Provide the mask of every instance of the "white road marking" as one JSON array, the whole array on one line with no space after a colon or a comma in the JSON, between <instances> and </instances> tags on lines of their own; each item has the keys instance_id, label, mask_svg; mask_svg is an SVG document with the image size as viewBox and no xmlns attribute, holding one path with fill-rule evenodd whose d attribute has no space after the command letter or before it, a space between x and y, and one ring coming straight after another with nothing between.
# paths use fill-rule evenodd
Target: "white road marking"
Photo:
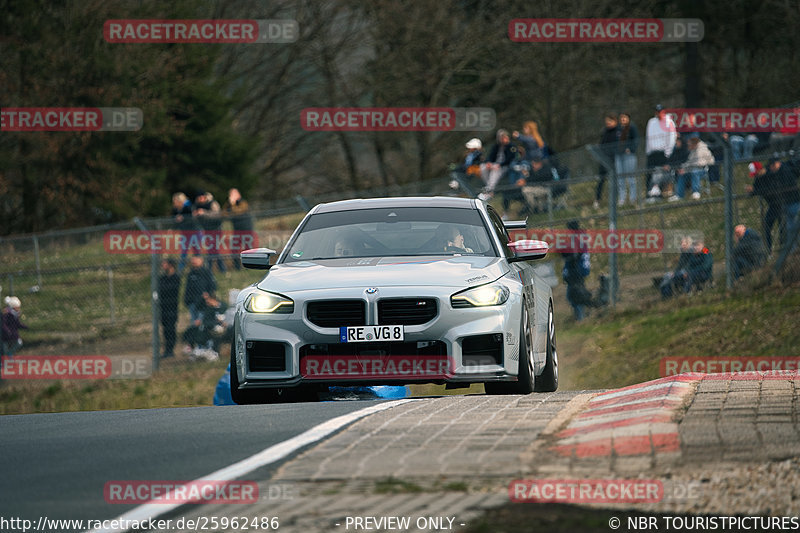
<instances>
[{"instance_id":1,"label":"white road marking","mask_svg":"<svg viewBox=\"0 0 800 533\"><path fill-rule=\"evenodd\" d=\"M318 441L347 425L361 418L402 404L420 400L414 399L403 399L378 404L331 419L310 429L299 435L265 449L250 457L190 482L195 483L203 481L231 481L260 468L283 459L303 447ZM116 520L120 523L149 520L180 507L184 503L151 503L159 500L154 500L137 507L111 520ZM89 533L122 533L129 529L108 529L91 529ZM171 493L164 498L171 498Z\"/></svg>"}]
</instances>

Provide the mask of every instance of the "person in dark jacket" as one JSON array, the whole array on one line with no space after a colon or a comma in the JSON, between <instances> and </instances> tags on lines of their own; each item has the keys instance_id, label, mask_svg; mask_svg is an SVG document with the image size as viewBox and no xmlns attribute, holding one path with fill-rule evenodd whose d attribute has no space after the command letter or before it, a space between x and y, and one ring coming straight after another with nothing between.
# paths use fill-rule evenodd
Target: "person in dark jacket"
<instances>
[{"instance_id":1,"label":"person in dark jacket","mask_svg":"<svg viewBox=\"0 0 800 533\"><path fill-rule=\"evenodd\" d=\"M497 142L490 150L484 162L481 166L482 176L485 186L484 192L479 195L479 199L488 200L494 195L495 189L507 172L510 164L516 159L516 148L510 143L510 136L507 130L501 129L497 131L496 138Z\"/></svg>"},{"instance_id":2,"label":"person in dark jacket","mask_svg":"<svg viewBox=\"0 0 800 533\"><path fill-rule=\"evenodd\" d=\"M231 220L234 232L238 234L243 233L251 234L254 228L252 215L250 212L248 202L242 196L237 188L230 188L228 196L228 200L223 208L223 213ZM236 250L233 250L233 263L236 270L241 270L241 265L240 258Z\"/></svg>"},{"instance_id":3,"label":"person in dark jacket","mask_svg":"<svg viewBox=\"0 0 800 533\"><path fill-rule=\"evenodd\" d=\"M588 252L580 249L578 250L572 250L561 254L564 259L564 266L562 270L562 278L567 287L566 297L573 310L576 321L582 320L585 316L585 308L592 304L592 294L585 286L585 278L590 274L590 258ZM572 220L567 223L567 229L580 233L581 229L577 220ZM579 242L579 238L574 240Z\"/></svg>"},{"instance_id":4,"label":"person in dark jacket","mask_svg":"<svg viewBox=\"0 0 800 533\"><path fill-rule=\"evenodd\" d=\"M176 261L173 259L167 259L162 262L162 274L159 278L158 285L158 292L161 316L161 322L164 339L164 348L162 354L163 359L174 355L174 348L176 341L176 326L178 314L178 309L179 293L181 282L180 276L177 273Z\"/></svg>"},{"instance_id":5,"label":"person in dark jacket","mask_svg":"<svg viewBox=\"0 0 800 533\"><path fill-rule=\"evenodd\" d=\"M767 257L766 249L760 235L754 229L748 228L744 225L737 225L734 229L734 236L736 240L736 244L732 252L734 277L737 279L759 268L765 264Z\"/></svg>"},{"instance_id":6,"label":"person in dark jacket","mask_svg":"<svg viewBox=\"0 0 800 533\"><path fill-rule=\"evenodd\" d=\"M220 232L222 223L222 214L220 204L215 200L213 195L209 192L203 192L196 197L193 207L193 213L201 228L205 232L210 232L217 235ZM213 269L215 264L221 273L225 273L227 269L221 256L218 251L211 249L208 254L209 268Z\"/></svg>"},{"instance_id":7,"label":"person in dark jacket","mask_svg":"<svg viewBox=\"0 0 800 533\"><path fill-rule=\"evenodd\" d=\"M636 173L637 167L637 153L639 141L639 135L638 130L628 113L620 113L619 118L620 134L614 161L617 174L618 199L618 206L623 206L626 202L626 184L630 203L636 205L638 198Z\"/></svg>"},{"instance_id":8,"label":"person in dark jacket","mask_svg":"<svg viewBox=\"0 0 800 533\"><path fill-rule=\"evenodd\" d=\"M192 205L188 197L182 192L178 192L172 195L172 206L173 228L185 234L188 241L189 233L197 231L199 227L193 216ZM180 275L184 270L189 249L182 249L180 259L177 268L177 273Z\"/></svg>"},{"instance_id":9,"label":"person in dark jacket","mask_svg":"<svg viewBox=\"0 0 800 533\"><path fill-rule=\"evenodd\" d=\"M686 293L690 292L693 287L701 291L704 284L712 279L713 273L713 256L702 240L693 241L689 238L685 238L681 244L681 254L674 272L666 275L660 284L661 293L663 298L668 298L673 295L675 289L679 289Z\"/></svg>"},{"instance_id":10,"label":"person in dark jacket","mask_svg":"<svg viewBox=\"0 0 800 533\"><path fill-rule=\"evenodd\" d=\"M772 252L772 229L777 221L781 242L785 237L785 222L780 179L778 174L765 168L758 162L752 162L750 166L750 177L754 179L753 184L745 188L754 196L761 196L767 204L767 209L763 216L762 225L765 242L768 254ZM770 160L768 167L773 166L776 160Z\"/></svg>"},{"instance_id":11,"label":"person in dark jacket","mask_svg":"<svg viewBox=\"0 0 800 533\"><path fill-rule=\"evenodd\" d=\"M601 133L600 144L600 150L610 164L614 164L621 132L619 127L617 115L613 113L607 113L604 118L605 126ZM599 180L596 187L594 205L594 209L598 209L607 175L607 169L602 163L599 167Z\"/></svg>"},{"instance_id":12,"label":"person in dark jacket","mask_svg":"<svg viewBox=\"0 0 800 533\"><path fill-rule=\"evenodd\" d=\"M202 319L202 311L205 306L204 295L216 293L217 285L213 273L205 266L201 256L195 255L190 260L190 269L186 281L184 292L184 303L190 311L190 320L194 324Z\"/></svg>"}]
</instances>

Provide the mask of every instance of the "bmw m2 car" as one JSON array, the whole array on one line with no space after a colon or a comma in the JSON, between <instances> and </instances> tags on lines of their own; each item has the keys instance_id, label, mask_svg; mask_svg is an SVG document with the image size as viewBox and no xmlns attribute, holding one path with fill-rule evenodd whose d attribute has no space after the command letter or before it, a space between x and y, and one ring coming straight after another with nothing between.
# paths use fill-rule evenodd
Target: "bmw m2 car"
<instances>
[{"instance_id":1,"label":"bmw m2 car","mask_svg":"<svg viewBox=\"0 0 800 533\"><path fill-rule=\"evenodd\" d=\"M463 387L482 382L487 393L526 393L558 389L558 361L551 289L535 272L529 262L546 256L548 243L528 240L510 242L508 229L493 208L480 200L445 197L412 197L349 200L317 205L304 218L272 266L273 250L261 248L241 252L243 266L268 270L263 280L241 291L237 301L231 355L231 394L237 404L311 399L327 386L392 385L419 383L445 383L449 387Z\"/></svg>"}]
</instances>

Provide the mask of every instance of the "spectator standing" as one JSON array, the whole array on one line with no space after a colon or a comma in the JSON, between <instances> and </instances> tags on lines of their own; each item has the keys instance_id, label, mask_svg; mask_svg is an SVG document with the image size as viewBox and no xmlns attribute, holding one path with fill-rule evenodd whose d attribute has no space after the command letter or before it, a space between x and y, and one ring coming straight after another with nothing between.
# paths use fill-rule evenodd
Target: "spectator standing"
<instances>
[{"instance_id":1,"label":"spectator standing","mask_svg":"<svg viewBox=\"0 0 800 533\"><path fill-rule=\"evenodd\" d=\"M251 234L254 228L252 215L251 215L247 201L243 199L239 190L235 188L230 188L228 195L228 199L223 209L224 215L231 220L233 229L236 234L243 233ZM241 270L241 261L238 253L233 253L233 264L236 270Z\"/></svg>"},{"instance_id":2,"label":"spectator standing","mask_svg":"<svg viewBox=\"0 0 800 533\"><path fill-rule=\"evenodd\" d=\"M621 132L618 121L617 115L613 113L607 113L604 118L605 125L600 137L600 150L610 164L615 164L615 160L618 149ZM599 180L596 187L595 198L593 205L595 209L599 208L599 203L602 197L603 188L606 180L607 170L605 165L599 165Z\"/></svg>"},{"instance_id":3,"label":"spectator standing","mask_svg":"<svg viewBox=\"0 0 800 533\"><path fill-rule=\"evenodd\" d=\"M193 208L193 213L200 226L204 232L214 232L218 233L221 229L222 219L221 207L210 192L202 192L195 200ZM213 270L215 262L221 273L226 273L226 268L221 256L217 250L211 250L208 255L209 267Z\"/></svg>"},{"instance_id":4,"label":"spectator standing","mask_svg":"<svg viewBox=\"0 0 800 533\"><path fill-rule=\"evenodd\" d=\"M755 229L748 228L744 225L737 225L734 229L734 236L736 243L732 252L734 278L737 279L761 267L766 263L767 255L766 249L761 237Z\"/></svg>"},{"instance_id":5,"label":"spectator standing","mask_svg":"<svg viewBox=\"0 0 800 533\"><path fill-rule=\"evenodd\" d=\"M0 355L13 356L21 347L23 343L19 335L19 329L29 329L21 320L21 302L19 298L15 296L8 296L4 299L5 307L2 311L2 318L1 339L2 351Z\"/></svg>"},{"instance_id":6,"label":"spectator standing","mask_svg":"<svg viewBox=\"0 0 800 533\"><path fill-rule=\"evenodd\" d=\"M786 229L784 237L782 240L782 247L791 244L786 241L793 237L800 223L797 218L800 216L800 188L798 188L797 161L793 161L781 162L778 158L774 158L769 161L768 172L774 175L775 187L780 196L782 214L786 223Z\"/></svg>"},{"instance_id":7,"label":"spectator standing","mask_svg":"<svg viewBox=\"0 0 800 533\"><path fill-rule=\"evenodd\" d=\"M631 204L635 205L638 199L636 171L637 167L637 153L639 141L639 135L638 130L628 113L620 113L619 118L620 135L615 161L615 168L617 173L618 201L618 207L626 204L626 183L629 200Z\"/></svg>"},{"instance_id":8,"label":"spectator standing","mask_svg":"<svg viewBox=\"0 0 800 533\"><path fill-rule=\"evenodd\" d=\"M213 294L217 288L217 283L211 270L204 265L203 258L198 255L194 255L190 260L190 269L188 273L184 290L184 303L187 307L190 313L190 320L193 324L202 319L202 312L205 305L204 295Z\"/></svg>"},{"instance_id":9,"label":"spectator standing","mask_svg":"<svg viewBox=\"0 0 800 533\"><path fill-rule=\"evenodd\" d=\"M499 129L496 134L496 143L491 149L485 161L481 166L482 176L485 186L484 192L479 195L480 200L489 200L493 195L496 187L507 171L509 166L515 158L516 149L511 145L508 131L504 129Z\"/></svg>"},{"instance_id":10,"label":"spectator standing","mask_svg":"<svg viewBox=\"0 0 800 533\"><path fill-rule=\"evenodd\" d=\"M768 206L763 216L762 225L767 252L771 254L773 241L772 236L772 229L777 221L781 242L785 235L785 228L783 212L783 205L778 180L776 174L767 170L758 161L749 164L750 177L754 179L753 184L745 188L752 195L762 197ZM769 166L778 159L771 159Z\"/></svg>"},{"instance_id":11,"label":"spectator standing","mask_svg":"<svg viewBox=\"0 0 800 533\"><path fill-rule=\"evenodd\" d=\"M708 168L714 165L716 161L706 143L697 136L693 136L688 139L689 150L689 154L686 162L677 169L678 176L675 194L669 198L670 202L685 198L686 185L687 179L690 181L692 190L692 199L700 199L700 183L703 176L707 174Z\"/></svg>"},{"instance_id":12,"label":"spectator standing","mask_svg":"<svg viewBox=\"0 0 800 533\"><path fill-rule=\"evenodd\" d=\"M590 274L590 258L588 252L581 249L561 253L565 261L562 271L562 278L567 286L566 296L568 302L573 309L574 314L576 321L582 321L585 317L585 310L586 306L591 305L593 300L591 292L585 286L585 278ZM579 232L580 228L578 221L573 220L567 223L568 230ZM575 238L572 242L580 242L580 238Z\"/></svg>"},{"instance_id":13,"label":"spectator standing","mask_svg":"<svg viewBox=\"0 0 800 533\"><path fill-rule=\"evenodd\" d=\"M649 119L646 128L646 149L648 173L647 181L648 197L661 197L661 190L658 184L661 180L662 167L667 164L674 148L677 136L676 126L672 118L668 116L662 105L658 104L656 108L655 116Z\"/></svg>"},{"instance_id":14,"label":"spectator standing","mask_svg":"<svg viewBox=\"0 0 800 533\"><path fill-rule=\"evenodd\" d=\"M174 229L183 232L191 232L197 229L197 226L193 216L192 205L186 194L182 192L178 192L172 195L172 213ZM177 269L178 274L181 274L185 266L189 249L183 249Z\"/></svg>"},{"instance_id":15,"label":"spectator standing","mask_svg":"<svg viewBox=\"0 0 800 533\"><path fill-rule=\"evenodd\" d=\"M162 359L174 356L174 348L176 341L176 326L178 314L178 309L179 293L181 282L180 276L177 274L176 261L173 259L165 259L162 263L162 272L158 282L158 293L160 306L162 330L164 338L164 348L162 354Z\"/></svg>"}]
</instances>

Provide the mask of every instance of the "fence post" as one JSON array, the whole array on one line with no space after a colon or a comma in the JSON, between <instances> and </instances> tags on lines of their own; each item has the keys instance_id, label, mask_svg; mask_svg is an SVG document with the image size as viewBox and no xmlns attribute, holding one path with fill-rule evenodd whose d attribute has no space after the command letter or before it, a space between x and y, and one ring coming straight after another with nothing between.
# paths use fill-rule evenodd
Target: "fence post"
<instances>
[{"instance_id":1,"label":"fence post","mask_svg":"<svg viewBox=\"0 0 800 533\"><path fill-rule=\"evenodd\" d=\"M114 299L113 278L113 269L110 265L107 268L107 274L109 293L109 300L110 316L111 324L114 325L115 323Z\"/></svg>"},{"instance_id":2,"label":"fence post","mask_svg":"<svg viewBox=\"0 0 800 533\"><path fill-rule=\"evenodd\" d=\"M609 207L609 230L614 232L617 228L617 179L616 168L613 161L609 161L607 157L599 149L599 145L586 145L586 148L592 157L604 167L608 171ZM612 309L615 309L619 282L618 273L617 253L612 251L609 255L609 280L610 304Z\"/></svg>"},{"instance_id":3,"label":"fence post","mask_svg":"<svg viewBox=\"0 0 800 533\"><path fill-rule=\"evenodd\" d=\"M38 236L34 234L33 239L35 258L35 262L37 277L37 286L41 288L42 282L40 264L40 250Z\"/></svg>"},{"instance_id":4,"label":"fence post","mask_svg":"<svg viewBox=\"0 0 800 533\"><path fill-rule=\"evenodd\" d=\"M155 251L151 251L151 299L152 331L151 341L152 349L152 364L153 372L158 370L160 354L160 339L159 335L160 313L160 308L158 290L158 282L159 266L158 255ZM140 230L149 234L150 232L141 219L135 216L134 222Z\"/></svg>"},{"instance_id":5,"label":"fence post","mask_svg":"<svg viewBox=\"0 0 800 533\"><path fill-rule=\"evenodd\" d=\"M729 290L733 288L733 259L732 255L733 245L733 163L732 152L729 143L725 140L718 133L714 133L713 138L722 145L723 151L723 163L722 174L725 180L724 215L725 247L726 248L725 259L726 288Z\"/></svg>"}]
</instances>

